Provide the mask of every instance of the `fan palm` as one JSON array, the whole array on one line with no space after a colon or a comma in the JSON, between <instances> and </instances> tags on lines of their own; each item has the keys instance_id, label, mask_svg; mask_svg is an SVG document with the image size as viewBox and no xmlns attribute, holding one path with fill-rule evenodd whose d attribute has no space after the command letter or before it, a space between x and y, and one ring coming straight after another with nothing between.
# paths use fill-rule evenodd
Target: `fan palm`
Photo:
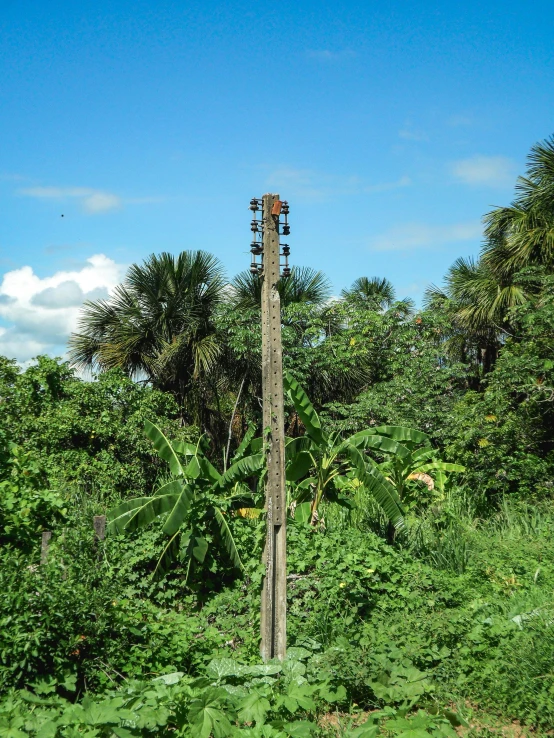
<instances>
[{"instance_id":1,"label":"fan palm","mask_svg":"<svg viewBox=\"0 0 554 738\"><path fill-rule=\"evenodd\" d=\"M372 277L370 278L364 276L355 280L349 289L342 289L341 296L345 299L360 303L377 306L381 309L385 309L391 306L395 300L395 290L391 282L385 278Z\"/></svg>"},{"instance_id":2,"label":"fan palm","mask_svg":"<svg viewBox=\"0 0 554 738\"><path fill-rule=\"evenodd\" d=\"M77 332L69 338L70 363L79 368L95 368L101 371L116 367L121 368L132 377L144 376L156 387L173 393L181 404L189 394L195 383L207 376L217 361L221 348L213 320L215 309L222 300L225 283L223 269L217 258L203 251L183 251L177 257L167 253L151 256L141 265L135 264L130 267L124 281L108 300L90 301L85 303L82 309Z\"/></svg>"},{"instance_id":3,"label":"fan palm","mask_svg":"<svg viewBox=\"0 0 554 738\"><path fill-rule=\"evenodd\" d=\"M530 273L520 273L528 267L541 267L550 273L554 268L554 136L532 147L525 176L518 179L516 186L516 197L510 206L497 208L487 214L484 219L486 240L479 260L458 259L447 273L445 293L433 287L427 292L427 305L436 304L438 300L452 313L454 323L460 331L451 337L459 345L469 342L479 346L483 357L482 363L485 372L491 367L505 332L509 329L509 314L511 309L524 303L540 292L540 281Z\"/></svg>"},{"instance_id":4,"label":"fan palm","mask_svg":"<svg viewBox=\"0 0 554 738\"><path fill-rule=\"evenodd\" d=\"M395 290L391 282L385 278L373 277L369 278L364 276L359 278L354 281L350 288L342 290L341 297L346 301L358 306L364 306L368 308L382 312L394 307L396 309L407 315L413 310L413 302L408 299L397 301Z\"/></svg>"},{"instance_id":5,"label":"fan palm","mask_svg":"<svg viewBox=\"0 0 554 738\"><path fill-rule=\"evenodd\" d=\"M221 311L225 322L231 321L234 328L239 324L243 327L244 340L228 342L221 362L225 367L225 379L231 387L238 388L244 403L253 403L253 410L259 409L258 399L261 395L261 356L259 350L262 340L258 340L256 348L250 346L251 351L244 347L255 339L260 326L260 309L263 278L248 271L243 271L234 278L231 284L226 304ZM293 267L290 276L279 281L277 285L281 303L283 324L292 329L288 336L295 346L304 346L307 333L307 325L323 317L327 308L331 291L330 282L322 272L308 267Z\"/></svg>"},{"instance_id":6,"label":"fan palm","mask_svg":"<svg viewBox=\"0 0 554 738\"><path fill-rule=\"evenodd\" d=\"M475 346L478 352L477 361L481 363L485 372L489 371L494 363L503 336L507 328L507 317L510 309L527 301L529 296L523 285L514 278L501 278L484 259L461 258L454 262L446 276L446 285L444 291L432 286L426 291L425 302L428 308L436 307L439 302L452 316L454 327L453 334L450 338L451 347L459 358L467 358L469 344Z\"/></svg>"},{"instance_id":7,"label":"fan palm","mask_svg":"<svg viewBox=\"0 0 554 738\"><path fill-rule=\"evenodd\" d=\"M279 281L277 287L283 308L293 304L304 303L322 307L328 300L331 294L331 287L329 281L323 272L307 267L293 267L290 276ZM236 276L232 282L232 301L235 306L241 309L255 308L261 306L262 277L247 271L243 271Z\"/></svg>"},{"instance_id":8,"label":"fan palm","mask_svg":"<svg viewBox=\"0 0 554 738\"><path fill-rule=\"evenodd\" d=\"M501 331L505 325L506 315L509 309L526 301L527 297L523 289L512 279L502 280L496 275L484 260L478 260L459 258L450 268L446 278L447 292L457 303L457 318L461 324L470 330L478 332L486 331L492 328Z\"/></svg>"},{"instance_id":9,"label":"fan palm","mask_svg":"<svg viewBox=\"0 0 554 738\"><path fill-rule=\"evenodd\" d=\"M527 176L519 178L516 187L517 195L511 206L496 208L484 217L486 242L483 258L491 269L505 278L527 266L542 265L551 270L554 266L554 135L548 139L534 146L528 158Z\"/></svg>"}]
</instances>

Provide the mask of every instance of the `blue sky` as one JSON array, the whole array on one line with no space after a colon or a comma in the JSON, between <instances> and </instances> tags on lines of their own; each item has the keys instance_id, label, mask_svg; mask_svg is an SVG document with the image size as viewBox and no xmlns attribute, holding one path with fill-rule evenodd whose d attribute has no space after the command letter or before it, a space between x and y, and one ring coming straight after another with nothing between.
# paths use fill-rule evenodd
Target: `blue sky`
<instances>
[{"instance_id":1,"label":"blue sky","mask_svg":"<svg viewBox=\"0 0 554 738\"><path fill-rule=\"evenodd\" d=\"M62 354L67 334L73 328L82 299L108 294L130 263L158 251L204 248L220 257L231 275L249 265L249 198L271 191L290 201L292 262L324 269L338 292L360 275L389 277L401 296L420 298L427 282L438 282L455 257L478 253L482 215L493 206L509 203L531 144L554 133L553 3L539 1L527 6L513 2L333 2L310 0L277 3L98 0L1 0L0 13L0 352L24 361L39 352Z\"/></svg>"}]
</instances>

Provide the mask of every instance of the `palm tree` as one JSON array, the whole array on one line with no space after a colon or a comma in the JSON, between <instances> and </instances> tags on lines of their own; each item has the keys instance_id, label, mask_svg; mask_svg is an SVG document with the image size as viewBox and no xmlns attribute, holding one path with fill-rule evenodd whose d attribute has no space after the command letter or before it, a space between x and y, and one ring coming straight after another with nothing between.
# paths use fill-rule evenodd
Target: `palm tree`
<instances>
[{"instance_id":1,"label":"palm tree","mask_svg":"<svg viewBox=\"0 0 554 738\"><path fill-rule=\"evenodd\" d=\"M85 302L81 312L78 331L69 338L70 361L76 368L106 370L117 366L133 377L143 376L156 387L172 393L181 405L190 399L194 389L209 375L222 350L214 323L214 312L223 298L225 280L222 266L217 258L203 251L184 251L176 256L166 253L149 256L142 265L135 264L130 267L123 282L109 299Z\"/></svg>"},{"instance_id":2,"label":"palm tree","mask_svg":"<svg viewBox=\"0 0 554 738\"><path fill-rule=\"evenodd\" d=\"M459 258L450 268L446 278L448 292L458 304L457 315L460 324L470 330L478 332L491 329L501 333L506 326L507 312L513 307L527 301L527 295L514 279L501 280L484 259L478 260Z\"/></svg>"},{"instance_id":3,"label":"palm tree","mask_svg":"<svg viewBox=\"0 0 554 738\"><path fill-rule=\"evenodd\" d=\"M290 276L279 281L277 286L281 300L281 307L285 308L292 304L309 304L322 307L327 303L331 294L331 287L329 281L323 272L307 267L293 267ZM261 306L262 277L247 271L243 271L236 276L231 284L232 304L240 309L255 308Z\"/></svg>"},{"instance_id":4,"label":"palm tree","mask_svg":"<svg viewBox=\"0 0 554 738\"><path fill-rule=\"evenodd\" d=\"M483 258L491 269L506 278L527 266L542 265L551 271L554 266L554 136L532 147L529 157L526 176L518 179L516 186L517 195L511 206L496 208L484 217L486 242Z\"/></svg>"},{"instance_id":5,"label":"palm tree","mask_svg":"<svg viewBox=\"0 0 554 738\"><path fill-rule=\"evenodd\" d=\"M224 370L219 373L222 384L228 389L232 388L237 392L231 425L235 417L241 417L244 424L244 407L250 404L250 411L256 413L260 408L261 388L261 356L260 315L262 284L262 277L244 270L233 279L227 292L226 299L219 312L225 333L230 323L232 330L241 329L247 338L243 341L227 341L220 363ZM323 315L329 303L331 285L324 273L308 267L293 267L290 276L279 281L277 287L280 295L283 324L293 329L298 345L302 345L307 322Z\"/></svg>"},{"instance_id":6,"label":"palm tree","mask_svg":"<svg viewBox=\"0 0 554 738\"><path fill-rule=\"evenodd\" d=\"M395 290L391 282L385 278L373 277L369 278L364 276L359 278L354 281L350 288L342 290L341 297L346 301L358 306L363 306L380 312L384 312L389 309L394 308L407 315L413 310L413 303L409 298L397 302Z\"/></svg>"},{"instance_id":7,"label":"palm tree","mask_svg":"<svg viewBox=\"0 0 554 738\"><path fill-rule=\"evenodd\" d=\"M476 351L476 359L486 374L494 364L503 337L508 329L508 314L510 309L527 301L529 296L522 283L514 278L502 278L492 270L486 260L460 257L450 268L445 279L446 283L444 291L432 286L426 292L425 301L426 307L433 309L440 304L442 309L450 313L453 321L453 334L449 337L450 353L463 360L470 358L472 346Z\"/></svg>"},{"instance_id":8,"label":"palm tree","mask_svg":"<svg viewBox=\"0 0 554 738\"><path fill-rule=\"evenodd\" d=\"M483 371L487 372L493 365L504 337L510 330L510 310L539 295L542 282L536 273L537 266L548 272L554 271L554 136L532 147L528 160L526 176L518 179L516 186L516 197L510 206L495 208L484 217L485 241L479 260L459 258L448 271L444 292L432 286L427 292L426 301L428 306L440 304L452 315L454 331L449 340L450 346L467 357L468 346L477 347Z\"/></svg>"},{"instance_id":9,"label":"palm tree","mask_svg":"<svg viewBox=\"0 0 554 738\"><path fill-rule=\"evenodd\" d=\"M359 303L370 305L373 307L377 306L379 309L384 310L391 306L395 301L396 296L394 287L388 279L375 277L369 278L364 276L355 280L349 289L343 289L341 295L344 299Z\"/></svg>"}]
</instances>

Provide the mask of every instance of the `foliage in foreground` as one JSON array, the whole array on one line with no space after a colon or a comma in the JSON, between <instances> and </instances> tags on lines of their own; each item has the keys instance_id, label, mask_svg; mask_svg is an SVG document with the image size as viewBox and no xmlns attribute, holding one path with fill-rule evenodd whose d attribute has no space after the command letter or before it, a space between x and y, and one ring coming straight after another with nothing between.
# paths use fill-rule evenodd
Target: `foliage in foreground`
<instances>
[{"instance_id":1,"label":"foliage in foreground","mask_svg":"<svg viewBox=\"0 0 554 738\"><path fill-rule=\"evenodd\" d=\"M464 572L455 572L456 558L441 560L441 568L427 564L433 544L428 533L425 547L412 543L412 554L389 546L373 534L352 529L320 531L293 522L289 529L289 643L312 654L305 662L310 683L330 682L334 692L342 685L347 695L338 712L412 708L432 712L460 702L456 711L467 717L464 699L494 712L546 727L554 721L553 683L550 667L554 644L552 591L554 587L554 521L547 514L539 518L511 511L482 528L465 517L449 534L447 509L441 522L437 521L434 535L444 537L443 556L460 540L470 549ZM69 698L64 682L75 685L80 696L87 689L99 695L135 680L181 671L192 680L203 676L211 659L231 658L249 667L258 664L260 547L249 551L258 522L236 519L234 534L247 570L245 580L226 578L225 569L192 580L193 594L184 591L178 569L157 583L150 578L161 544L154 530L106 541L100 564L91 534L84 548L84 531L72 540L58 541L47 566L26 569L25 559L3 560L0 572L2 591L10 594L0 602L0 675L5 695L14 684L35 692L36 681L57 679L57 693Z\"/></svg>"},{"instance_id":2,"label":"foliage in foreground","mask_svg":"<svg viewBox=\"0 0 554 738\"><path fill-rule=\"evenodd\" d=\"M22 691L14 693L0 707L0 731L8 738L21 738L28 735L46 738L85 735L89 738L130 738L134 736L190 736L194 738L231 738L235 736L251 736L255 738L307 738L325 733L322 719L332 710L337 710L340 735L346 738L376 738L381 735L388 736L456 738L453 727L465 723L450 711L429 713L421 710L411 716L406 708L387 708L365 715L344 713L348 698L343 687L334 688L330 680L316 680L310 669L311 652L304 648L290 648L285 662L247 665L226 658L214 659L208 664L204 675L193 679L180 672L166 674L149 681L133 681L96 699L86 696L81 702L73 703L56 694L57 684L53 680L37 683L34 692ZM64 688L71 693L73 685L65 681Z\"/></svg>"}]
</instances>

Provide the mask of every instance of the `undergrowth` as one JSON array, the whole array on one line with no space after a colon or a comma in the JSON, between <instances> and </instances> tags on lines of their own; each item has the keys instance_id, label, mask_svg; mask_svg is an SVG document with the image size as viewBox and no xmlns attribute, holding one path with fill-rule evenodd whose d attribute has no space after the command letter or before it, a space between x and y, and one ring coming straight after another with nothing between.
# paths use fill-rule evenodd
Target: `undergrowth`
<instances>
[{"instance_id":1,"label":"undergrowth","mask_svg":"<svg viewBox=\"0 0 554 738\"><path fill-rule=\"evenodd\" d=\"M264 676L256 693L267 709L264 725L237 717L243 708L237 693L232 697L218 692L212 709L224 712L234 729L253 735L309 735L284 726L297 722L314 725L296 730L364 737L418 729L421 735L449 733L449 708L461 722L470 722L472 711L484 711L502 721L517 719L541 732L554 725L554 677L551 666L554 649L554 540L551 534L554 523L547 511L502 504L490 519L458 514L463 504L452 495L392 546L363 526L343 528L328 509L319 528L290 523L288 571L289 640L292 655L302 653L300 670L318 709L289 711L284 702L283 682L269 684ZM122 737L178 730L195 734L189 714L213 660L232 659L244 678L259 668L260 557L263 523L237 518L233 530L246 566L245 577L236 579L231 570L219 569L184 588L178 566L159 582L151 577L160 543L154 530L95 544L91 530L66 528L53 542L48 563L44 567L22 554L4 551L0 574L2 591L8 594L0 602L0 682L4 691L4 721L13 719L14 730L27 730L19 720L32 703L32 715L82 715L73 704L94 712L93 702L125 711L147 699L157 699L167 722L155 729L105 722ZM364 734L356 728L357 713L372 716ZM342 696L337 703L322 699L320 685ZM183 673L174 685L152 679L176 672ZM332 728L318 717L331 711L338 715ZM75 720L75 731L59 735L82 735L86 723ZM90 724L91 736L112 730ZM50 689L47 705L32 700L44 699L44 689Z\"/></svg>"}]
</instances>

